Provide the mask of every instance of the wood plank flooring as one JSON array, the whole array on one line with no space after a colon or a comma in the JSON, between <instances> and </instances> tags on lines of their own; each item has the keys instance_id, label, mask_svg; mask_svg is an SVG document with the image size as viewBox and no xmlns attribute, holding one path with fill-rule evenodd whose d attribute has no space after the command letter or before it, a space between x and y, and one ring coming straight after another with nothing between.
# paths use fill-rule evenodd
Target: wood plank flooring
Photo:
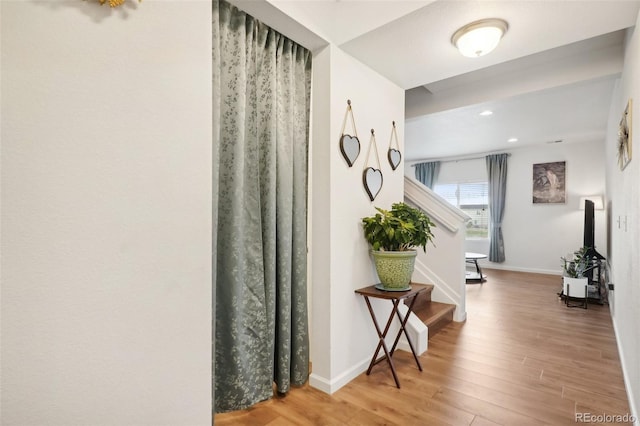
<instances>
[{"instance_id":1,"label":"wood plank flooring","mask_svg":"<svg viewBox=\"0 0 640 426\"><path fill-rule=\"evenodd\" d=\"M587 309L567 308L557 295L562 283L559 276L488 270L485 284L467 284L467 322L449 324L429 341L429 350L419 358L425 371L419 372L411 355L401 351L395 353L394 359L402 389L397 389L385 363L378 364L369 376L361 375L333 395L327 395L308 386L292 390L288 395L260 403L247 410L215 415L215 425L439 425L576 425L576 413L589 413L593 415L622 415L630 413L608 307L590 304ZM626 424L613 422L597 424Z\"/></svg>"}]
</instances>

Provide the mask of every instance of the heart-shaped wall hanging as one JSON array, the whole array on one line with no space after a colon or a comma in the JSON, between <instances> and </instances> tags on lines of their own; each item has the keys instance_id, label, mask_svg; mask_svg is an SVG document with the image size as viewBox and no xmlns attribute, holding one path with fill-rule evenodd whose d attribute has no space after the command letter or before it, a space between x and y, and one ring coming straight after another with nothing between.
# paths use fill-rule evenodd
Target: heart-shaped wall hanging
<instances>
[{"instance_id":1,"label":"heart-shaped wall hanging","mask_svg":"<svg viewBox=\"0 0 640 426\"><path fill-rule=\"evenodd\" d=\"M363 171L363 185L367 194L372 202L381 190L383 182L383 178L377 148L374 129L371 129L371 136ZM372 146L374 147L375 153L375 159L377 164L377 168L368 165Z\"/></svg>"},{"instance_id":2,"label":"heart-shaped wall hanging","mask_svg":"<svg viewBox=\"0 0 640 426\"><path fill-rule=\"evenodd\" d=\"M360 152L360 144L359 140L356 136L352 136L347 134L343 134L340 140L340 150L348 165L352 167Z\"/></svg>"},{"instance_id":3,"label":"heart-shaped wall hanging","mask_svg":"<svg viewBox=\"0 0 640 426\"><path fill-rule=\"evenodd\" d=\"M401 155L400 151L392 148L389 148L388 153L388 159L391 166L393 170L397 170L396 169L399 165L401 161Z\"/></svg>"},{"instance_id":4,"label":"heart-shaped wall hanging","mask_svg":"<svg viewBox=\"0 0 640 426\"><path fill-rule=\"evenodd\" d=\"M363 184L366 191L371 201L373 201L381 190L383 182L383 178L381 170L371 167L367 167L363 172Z\"/></svg>"},{"instance_id":5,"label":"heart-shaped wall hanging","mask_svg":"<svg viewBox=\"0 0 640 426\"><path fill-rule=\"evenodd\" d=\"M400 164L402 156L401 154L396 130L395 121L392 121L392 129L387 158L394 172ZM392 147L395 140L395 148Z\"/></svg>"},{"instance_id":6,"label":"heart-shaped wall hanging","mask_svg":"<svg viewBox=\"0 0 640 426\"><path fill-rule=\"evenodd\" d=\"M340 140L340 150L349 167L353 166L360 152L360 143L358 137L350 99L347 102L348 106L344 117ZM349 115L354 136L345 133L346 122Z\"/></svg>"}]
</instances>

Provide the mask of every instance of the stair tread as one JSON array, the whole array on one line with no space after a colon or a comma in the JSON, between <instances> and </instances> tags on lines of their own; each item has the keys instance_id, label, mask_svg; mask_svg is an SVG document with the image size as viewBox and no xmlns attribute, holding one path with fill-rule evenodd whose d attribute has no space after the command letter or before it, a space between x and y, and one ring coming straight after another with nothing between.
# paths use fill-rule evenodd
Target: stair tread
<instances>
[{"instance_id":1,"label":"stair tread","mask_svg":"<svg viewBox=\"0 0 640 426\"><path fill-rule=\"evenodd\" d=\"M411 281L411 284L415 284L424 285L428 287L428 291L433 290L434 286L433 284L422 283L418 282Z\"/></svg>"},{"instance_id":2,"label":"stair tread","mask_svg":"<svg viewBox=\"0 0 640 426\"><path fill-rule=\"evenodd\" d=\"M415 307L417 308L425 303L431 301L431 296L435 286L432 284L421 283L415 282L411 282L411 284L418 284L426 286L426 291L420 293L416 301ZM405 304L408 304L408 301L405 300Z\"/></svg>"},{"instance_id":3,"label":"stair tread","mask_svg":"<svg viewBox=\"0 0 640 426\"><path fill-rule=\"evenodd\" d=\"M414 309L414 313L428 326L437 322L444 317L450 314L454 311L456 306L451 304L442 303L438 302L431 301L426 304Z\"/></svg>"},{"instance_id":4,"label":"stair tread","mask_svg":"<svg viewBox=\"0 0 640 426\"><path fill-rule=\"evenodd\" d=\"M423 285L427 286L426 293L430 299L430 294L431 294L434 288L434 285L432 284L421 283L415 282L412 281L411 284L416 284Z\"/></svg>"},{"instance_id":5,"label":"stair tread","mask_svg":"<svg viewBox=\"0 0 640 426\"><path fill-rule=\"evenodd\" d=\"M431 301L431 295L435 285L430 284L423 284L428 286L428 289L417 297L413 306L413 312L421 321L427 325L429 331L428 336L429 339L449 323L453 321L453 315L457 305ZM404 304L409 304L406 299Z\"/></svg>"}]
</instances>

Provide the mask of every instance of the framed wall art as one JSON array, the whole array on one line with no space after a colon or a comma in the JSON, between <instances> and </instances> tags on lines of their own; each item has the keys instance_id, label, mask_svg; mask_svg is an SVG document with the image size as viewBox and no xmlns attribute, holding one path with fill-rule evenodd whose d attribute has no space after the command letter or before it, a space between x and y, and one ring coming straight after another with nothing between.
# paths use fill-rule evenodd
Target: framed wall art
<instances>
[{"instance_id":1,"label":"framed wall art","mask_svg":"<svg viewBox=\"0 0 640 426\"><path fill-rule=\"evenodd\" d=\"M556 162L533 164L533 172L532 177L533 183L532 198L533 204L561 204L566 202L566 190L565 186L566 178L566 161Z\"/></svg>"},{"instance_id":2,"label":"framed wall art","mask_svg":"<svg viewBox=\"0 0 640 426\"><path fill-rule=\"evenodd\" d=\"M632 154L631 123L632 125L632 101L629 99L621 120L619 126L617 144L618 163L620 170L624 170L631 160Z\"/></svg>"}]
</instances>

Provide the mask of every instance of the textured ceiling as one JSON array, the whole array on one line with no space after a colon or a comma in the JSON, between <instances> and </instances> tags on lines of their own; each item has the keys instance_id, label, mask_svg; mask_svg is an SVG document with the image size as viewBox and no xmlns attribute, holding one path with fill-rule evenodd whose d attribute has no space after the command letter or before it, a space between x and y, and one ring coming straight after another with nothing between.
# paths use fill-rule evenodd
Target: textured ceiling
<instances>
[{"instance_id":1,"label":"textured ceiling","mask_svg":"<svg viewBox=\"0 0 640 426\"><path fill-rule=\"evenodd\" d=\"M366 0L229 0L233 3L313 50L332 43L406 90L405 159L412 160L485 152L561 139L567 143L604 138L612 90L622 66L625 29L636 24L640 2L635 0L573 1L564 0L530 1L513 0L493 1L438 0L434 1ZM473 59L462 57L451 44L450 39L455 30L472 21L491 17L508 20L509 29L497 49L488 55ZM478 109L494 109L491 117L478 117ZM518 144L505 145L508 137L518 137Z\"/></svg>"}]
</instances>

